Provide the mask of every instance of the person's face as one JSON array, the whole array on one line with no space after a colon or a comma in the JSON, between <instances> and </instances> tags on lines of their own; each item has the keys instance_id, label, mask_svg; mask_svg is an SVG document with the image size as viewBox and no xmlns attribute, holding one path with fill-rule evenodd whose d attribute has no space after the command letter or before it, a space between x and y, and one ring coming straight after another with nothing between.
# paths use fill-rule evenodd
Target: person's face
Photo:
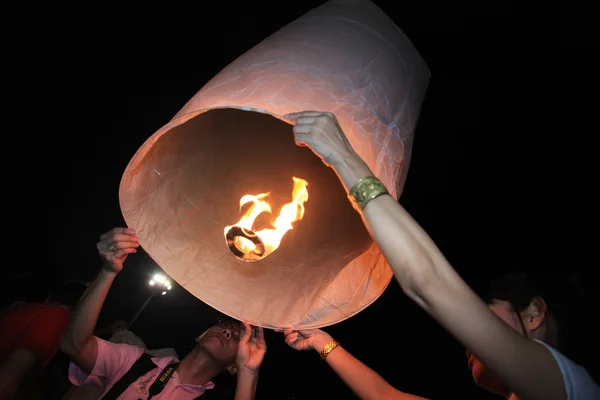
<instances>
[{"instance_id":1,"label":"person's face","mask_svg":"<svg viewBox=\"0 0 600 400\"><path fill-rule=\"evenodd\" d=\"M242 334L242 325L236 321L225 321L213 326L203 333L197 340L196 346L202 349L212 357L221 367L229 369L232 373L236 372L232 369L235 365L239 341Z\"/></svg>"},{"instance_id":2,"label":"person's face","mask_svg":"<svg viewBox=\"0 0 600 400\"><path fill-rule=\"evenodd\" d=\"M511 392L495 373L485 367L474 355L467 351L468 365L471 370L474 381L483 388L502 396L507 396ZM513 310L509 302L500 300L495 300L488 307L505 322L520 334L524 334L519 317Z\"/></svg>"}]
</instances>

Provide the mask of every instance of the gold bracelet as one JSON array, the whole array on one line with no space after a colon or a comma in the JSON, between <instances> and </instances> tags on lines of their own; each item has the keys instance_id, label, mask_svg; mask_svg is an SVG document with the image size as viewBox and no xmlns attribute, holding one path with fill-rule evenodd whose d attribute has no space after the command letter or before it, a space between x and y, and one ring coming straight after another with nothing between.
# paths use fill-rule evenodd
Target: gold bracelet
<instances>
[{"instance_id":1,"label":"gold bracelet","mask_svg":"<svg viewBox=\"0 0 600 400\"><path fill-rule=\"evenodd\" d=\"M320 352L320 358L325 359L334 349L340 345L341 344L337 341L333 340L324 346L324 347Z\"/></svg>"},{"instance_id":2,"label":"gold bracelet","mask_svg":"<svg viewBox=\"0 0 600 400\"><path fill-rule=\"evenodd\" d=\"M362 212L369 202L379 196L389 193L385 186L380 180L373 176L368 176L361 179L352 186L348 196L354 207L358 212Z\"/></svg>"}]
</instances>

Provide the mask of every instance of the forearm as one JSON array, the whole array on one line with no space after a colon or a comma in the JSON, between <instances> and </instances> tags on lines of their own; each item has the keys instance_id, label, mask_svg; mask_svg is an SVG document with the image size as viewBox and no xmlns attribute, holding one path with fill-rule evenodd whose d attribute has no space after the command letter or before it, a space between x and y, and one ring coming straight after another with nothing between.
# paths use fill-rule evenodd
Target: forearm
<instances>
[{"instance_id":1,"label":"forearm","mask_svg":"<svg viewBox=\"0 0 600 400\"><path fill-rule=\"evenodd\" d=\"M339 346L327 356L325 360L329 365L352 390L360 398L364 400L369 399L381 399L383 394L389 390L390 386L384 379L368 367L354 357L343 348Z\"/></svg>"},{"instance_id":2,"label":"forearm","mask_svg":"<svg viewBox=\"0 0 600 400\"><path fill-rule=\"evenodd\" d=\"M68 328L63 338L62 344L63 352L66 348L77 349L82 349L92 336L103 304L116 275L116 274L102 269L94 281L85 291L72 314L71 320Z\"/></svg>"},{"instance_id":3,"label":"forearm","mask_svg":"<svg viewBox=\"0 0 600 400\"><path fill-rule=\"evenodd\" d=\"M365 224L394 271L395 276L405 293L466 345L470 345L475 336L482 334L469 321L469 317L476 312L487 314L491 318L493 327L500 326L497 320L454 270L428 235L398 202L390 196L384 195L374 199L367 204L362 214ZM333 166L348 191L359 179L373 174L356 153L345 157Z\"/></svg>"},{"instance_id":4,"label":"forearm","mask_svg":"<svg viewBox=\"0 0 600 400\"><path fill-rule=\"evenodd\" d=\"M405 293L470 350L488 367L496 372L511 389L523 398L539 398L550 399L554 395L561 396L563 391L560 371L550 355L540 346L518 334L493 313L462 279L448 262L430 237L397 201L390 196L384 195L376 198L367 204L362 214L365 224L391 266L397 279ZM334 165L336 172L348 191L359 179L373 174L357 155L350 155ZM512 358L511 354L528 355Z\"/></svg>"},{"instance_id":5,"label":"forearm","mask_svg":"<svg viewBox=\"0 0 600 400\"><path fill-rule=\"evenodd\" d=\"M235 396L235 400L254 400L258 381L258 372L238 372L236 390Z\"/></svg>"},{"instance_id":6,"label":"forearm","mask_svg":"<svg viewBox=\"0 0 600 400\"><path fill-rule=\"evenodd\" d=\"M424 231L395 199L388 195L383 195L369 202L363 211L362 216L367 228L390 264L398 281L407 295L424 307L428 306L420 294L422 287L436 277L444 276L444 281L455 282L462 282L450 267L435 244ZM362 178L373 175L370 169L357 154L351 153L342 158L332 166L348 192L356 182Z\"/></svg>"},{"instance_id":7,"label":"forearm","mask_svg":"<svg viewBox=\"0 0 600 400\"><path fill-rule=\"evenodd\" d=\"M401 392L395 389L378 374L353 356L339 345L327 356L325 360L329 365L351 389L358 397L364 400L374 399L383 400L381 399L413 400L422 399L422 398Z\"/></svg>"}]
</instances>

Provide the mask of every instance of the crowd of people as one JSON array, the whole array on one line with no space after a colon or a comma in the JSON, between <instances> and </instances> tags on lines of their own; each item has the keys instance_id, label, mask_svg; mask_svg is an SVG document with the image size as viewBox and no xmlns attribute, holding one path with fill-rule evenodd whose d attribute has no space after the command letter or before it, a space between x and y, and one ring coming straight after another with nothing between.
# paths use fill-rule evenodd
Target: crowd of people
<instances>
[{"instance_id":1,"label":"crowd of people","mask_svg":"<svg viewBox=\"0 0 600 400\"><path fill-rule=\"evenodd\" d=\"M373 238L387 259L404 293L442 326L467 349L469 367L476 384L507 399L573 400L600 399L600 389L585 369L563 354L568 326L561 317L563 304L552 302L544 293L541 281L526 273L511 274L493 282L488 299L482 300L456 272L427 234L389 193L351 146L332 113L305 111L284 116L293 126L296 143L309 148L335 171ZM74 387L62 398L109 399L184 399L211 398L215 377L223 373L236 377L234 400L254 399L257 387L260 367L267 352L263 328L250 326L246 321L225 320L209 328L195 339L195 347L181 359L172 351L153 352L122 323L115 324L105 335L95 330L101 309L112 284L122 270L127 257L137 251L139 243L135 230L130 228L115 228L101 236L97 248L104 264L92 283L71 282L61 287L54 296L32 299L20 299L5 306L0 323L0 400L39 398L46 367L59 351L69 357L68 376ZM282 332L285 342L294 349L316 351L360 399L423 399L419 396L402 392L391 386L378 374L353 356L337 341L323 330L295 330L291 328Z\"/></svg>"}]
</instances>

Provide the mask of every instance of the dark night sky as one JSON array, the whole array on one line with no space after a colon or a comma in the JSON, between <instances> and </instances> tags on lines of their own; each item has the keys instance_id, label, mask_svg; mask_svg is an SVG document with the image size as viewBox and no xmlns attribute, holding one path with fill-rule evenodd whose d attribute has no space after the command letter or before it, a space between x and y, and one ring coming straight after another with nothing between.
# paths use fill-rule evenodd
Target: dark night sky
<instances>
[{"instance_id":1,"label":"dark night sky","mask_svg":"<svg viewBox=\"0 0 600 400\"><path fill-rule=\"evenodd\" d=\"M132 2L32 6L5 13L4 81L5 127L4 167L7 207L5 244L18 251L6 250L10 270L35 269L52 280L91 279L101 265L94 246L100 234L123 223L117 196L120 177L131 157L146 138L166 123L205 83L229 63L263 39L322 2L313 0L281 3L276 7L267 2L175 2ZM592 78L595 39L588 23L562 9L561 21L525 16L525 11L510 2L375 1L412 39L432 70L432 78L415 138L412 162L401 203L427 231L463 277L476 287L493 275L513 269L591 269L586 249L591 249L592 241L568 226L585 207L581 190L565 188L585 182L584 172L571 174L565 169L569 143L578 145L579 171L591 171L592 159L584 155L589 137L598 127L589 123L594 103L584 100L598 85ZM401 390L431 398L488 398L471 381L463 348L404 296L394 280L381 298L359 315L328 329L346 348ZM280 335L268 332L269 351L261 375L258 398L287 399L354 398L316 354L297 353L285 346ZM218 313L177 286L173 293L149 304L134 330L152 347L175 347L182 356L191 348L195 336L213 322ZM132 317L147 297L145 281L154 264L144 253L131 258L110 293L99 324ZM563 192L579 204L577 208L560 208ZM47 217L47 232L41 228Z\"/></svg>"}]
</instances>

